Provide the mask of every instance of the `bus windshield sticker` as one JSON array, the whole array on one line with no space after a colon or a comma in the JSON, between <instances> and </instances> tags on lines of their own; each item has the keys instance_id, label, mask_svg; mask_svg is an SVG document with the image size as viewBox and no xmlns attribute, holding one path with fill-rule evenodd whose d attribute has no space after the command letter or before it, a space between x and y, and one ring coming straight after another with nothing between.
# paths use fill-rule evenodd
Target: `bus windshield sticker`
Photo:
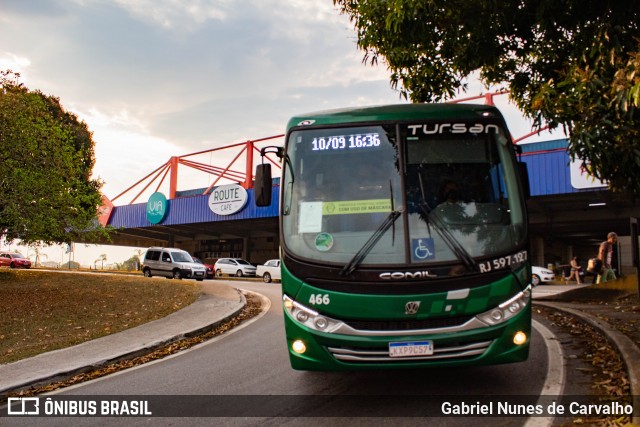
<instances>
[{"instance_id":1,"label":"bus windshield sticker","mask_svg":"<svg viewBox=\"0 0 640 427\"><path fill-rule=\"evenodd\" d=\"M435 259L435 248L434 239L425 237L424 238L412 239L411 241L412 255L413 261L420 261L431 260Z\"/></svg>"},{"instance_id":2,"label":"bus windshield sticker","mask_svg":"<svg viewBox=\"0 0 640 427\"><path fill-rule=\"evenodd\" d=\"M299 233L317 233L321 231L322 227L323 202L304 202L300 204L300 212L298 230Z\"/></svg>"},{"instance_id":3,"label":"bus windshield sticker","mask_svg":"<svg viewBox=\"0 0 640 427\"><path fill-rule=\"evenodd\" d=\"M387 213L391 211L391 204L389 199L371 199L369 200L359 200L341 201L325 202L322 208L322 215L328 215L354 214L371 213Z\"/></svg>"},{"instance_id":4,"label":"bus windshield sticker","mask_svg":"<svg viewBox=\"0 0 640 427\"><path fill-rule=\"evenodd\" d=\"M329 251L333 247L334 241L333 236L328 233L324 232L318 234L315 239L315 246L318 251L325 252Z\"/></svg>"}]
</instances>

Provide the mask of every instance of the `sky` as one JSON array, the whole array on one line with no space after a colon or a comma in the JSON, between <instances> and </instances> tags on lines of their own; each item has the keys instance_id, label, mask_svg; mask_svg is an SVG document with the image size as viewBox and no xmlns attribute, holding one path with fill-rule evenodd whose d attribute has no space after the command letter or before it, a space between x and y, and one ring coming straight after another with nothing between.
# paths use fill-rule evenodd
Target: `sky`
<instances>
[{"instance_id":1,"label":"sky","mask_svg":"<svg viewBox=\"0 0 640 427\"><path fill-rule=\"evenodd\" d=\"M406 103L389 85L389 74L384 63L374 67L362 63L363 52L358 50L353 25L333 5L331 0L122 0L0 0L0 70L10 69L21 74L21 81L30 89L59 97L62 105L85 122L93 133L96 161L93 176L104 181L102 192L112 199L174 156L182 155L283 133L288 118L294 114L340 107ZM74 252L75 260L90 266L105 252L111 261L121 262L130 257L134 248L108 248L83 245ZM531 126L509 102L507 96L498 96L495 102L505 116L511 132L516 138L530 132ZM211 178L199 176L180 181L182 187L199 188L209 186ZM468 92L460 97L479 95L487 89L471 80ZM543 134L529 141L555 139L563 136ZM61 248L52 248L52 258L57 258Z\"/></svg>"}]
</instances>

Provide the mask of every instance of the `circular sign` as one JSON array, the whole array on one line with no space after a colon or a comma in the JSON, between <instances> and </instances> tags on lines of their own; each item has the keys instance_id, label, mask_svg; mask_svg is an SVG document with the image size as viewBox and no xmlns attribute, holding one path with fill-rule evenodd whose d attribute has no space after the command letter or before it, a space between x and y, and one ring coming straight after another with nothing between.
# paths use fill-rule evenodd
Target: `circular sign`
<instances>
[{"instance_id":1,"label":"circular sign","mask_svg":"<svg viewBox=\"0 0 640 427\"><path fill-rule=\"evenodd\" d=\"M241 186L237 184L230 184L217 187L211 192L209 199L209 208L215 213L219 215L230 215L236 213L244 208L248 200L247 191Z\"/></svg>"},{"instance_id":2,"label":"circular sign","mask_svg":"<svg viewBox=\"0 0 640 427\"><path fill-rule=\"evenodd\" d=\"M325 252L329 251L333 247L334 241L333 237L330 233L323 232L316 235L315 240L315 246L318 251Z\"/></svg>"},{"instance_id":3,"label":"circular sign","mask_svg":"<svg viewBox=\"0 0 640 427\"><path fill-rule=\"evenodd\" d=\"M159 224L165 217L167 212L168 202L166 198L163 193L158 192L154 192L148 200L146 208L146 216L149 222L153 224Z\"/></svg>"}]
</instances>

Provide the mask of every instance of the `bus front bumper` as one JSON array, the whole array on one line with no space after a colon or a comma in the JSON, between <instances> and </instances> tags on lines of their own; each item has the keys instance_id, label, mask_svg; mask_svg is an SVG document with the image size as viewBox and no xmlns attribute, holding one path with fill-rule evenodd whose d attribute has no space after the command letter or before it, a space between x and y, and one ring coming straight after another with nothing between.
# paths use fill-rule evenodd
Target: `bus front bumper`
<instances>
[{"instance_id":1,"label":"bus front bumper","mask_svg":"<svg viewBox=\"0 0 640 427\"><path fill-rule=\"evenodd\" d=\"M453 332L444 332L432 330L404 335L346 335L318 332L299 323L285 309L285 325L291 365L294 369L328 371L345 370L391 369L451 366L474 366L518 362L526 360L528 356L531 331L531 303L529 302L518 314L499 324ZM393 356L390 349L394 345L412 345L417 343L431 346L430 354L411 355L404 357Z\"/></svg>"}]
</instances>

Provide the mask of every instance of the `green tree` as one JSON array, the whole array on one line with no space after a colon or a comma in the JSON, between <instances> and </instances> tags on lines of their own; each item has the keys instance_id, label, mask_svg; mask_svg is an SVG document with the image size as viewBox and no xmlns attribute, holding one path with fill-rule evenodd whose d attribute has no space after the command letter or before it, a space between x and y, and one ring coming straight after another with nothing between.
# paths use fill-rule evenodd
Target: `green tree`
<instances>
[{"instance_id":1,"label":"green tree","mask_svg":"<svg viewBox=\"0 0 640 427\"><path fill-rule=\"evenodd\" d=\"M637 143L640 130L637 110L640 105L640 2L614 2L602 0L450 0L445 2L432 0L333 0L350 17L357 31L358 45L365 52L363 61L375 64L381 59L389 66L391 85L413 102L429 102L447 100L466 90L465 79L476 71L486 85L508 85L511 98L527 117L531 117L538 128L547 123L552 129L561 125L570 136L569 152L573 159L585 160L595 177L608 181L613 190L627 190L636 196L640 195L640 148Z\"/></svg>"},{"instance_id":2,"label":"green tree","mask_svg":"<svg viewBox=\"0 0 640 427\"><path fill-rule=\"evenodd\" d=\"M97 208L101 204L100 181L90 177L94 163L94 144L91 133L84 122L79 122L76 116L64 110L58 99L29 89L18 83L19 74L3 70L0 74L0 174L0 232L9 242L17 238L28 244L39 242L47 244L108 238L108 232L97 224Z\"/></svg>"},{"instance_id":3,"label":"green tree","mask_svg":"<svg viewBox=\"0 0 640 427\"><path fill-rule=\"evenodd\" d=\"M137 270L139 270L142 264L142 261L143 255L145 252L145 250L141 249L136 249L135 251L134 249L135 257L137 261L135 268Z\"/></svg>"},{"instance_id":4,"label":"green tree","mask_svg":"<svg viewBox=\"0 0 640 427\"><path fill-rule=\"evenodd\" d=\"M74 261L69 261L60 265L60 268L69 269L74 269L78 270L81 267L79 263Z\"/></svg>"},{"instance_id":5,"label":"green tree","mask_svg":"<svg viewBox=\"0 0 640 427\"><path fill-rule=\"evenodd\" d=\"M135 255L130 258L126 260L120 265L122 270L132 271L140 269L139 268L139 264L140 262L138 256Z\"/></svg>"},{"instance_id":6,"label":"green tree","mask_svg":"<svg viewBox=\"0 0 640 427\"><path fill-rule=\"evenodd\" d=\"M41 260L40 262L41 257L48 259L48 255L42 252L40 247L36 245L33 245L28 251L27 257L29 257L32 252L35 257L34 266L37 267L41 265Z\"/></svg>"}]
</instances>

